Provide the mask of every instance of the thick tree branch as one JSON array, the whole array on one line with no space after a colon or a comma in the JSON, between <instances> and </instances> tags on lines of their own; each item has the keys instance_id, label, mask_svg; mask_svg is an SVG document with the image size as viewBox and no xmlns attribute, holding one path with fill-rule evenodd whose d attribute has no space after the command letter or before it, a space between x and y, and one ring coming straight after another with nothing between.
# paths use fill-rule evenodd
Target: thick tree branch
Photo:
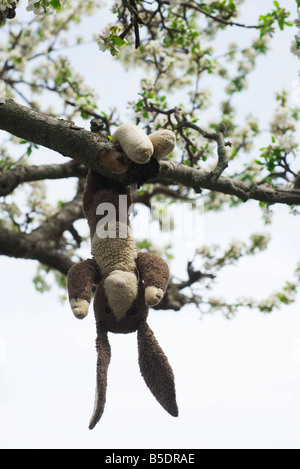
<instances>
[{"instance_id":1,"label":"thick tree branch","mask_svg":"<svg viewBox=\"0 0 300 469\"><path fill-rule=\"evenodd\" d=\"M59 164L35 166L27 166L19 165L12 169L0 174L0 196L6 196L12 192L19 185L23 183L51 179L58 179L74 177L84 177L87 173L87 168L73 161L63 164Z\"/></svg>"},{"instance_id":2,"label":"thick tree branch","mask_svg":"<svg viewBox=\"0 0 300 469\"><path fill-rule=\"evenodd\" d=\"M73 224L77 219L83 218L82 197L82 191L79 191L73 200L64 204L60 207L59 211L51 217L47 218L37 229L31 232L31 238L36 240L37 244L42 243L46 240L53 245L59 246L59 242L64 231L68 231L72 230Z\"/></svg>"},{"instance_id":3,"label":"thick tree branch","mask_svg":"<svg viewBox=\"0 0 300 469\"><path fill-rule=\"evenodd\" d=\"M0 255L4 255L10 257L36 260L66 275L73 263L69 257L60 251L60 243L64 232L67 231L73 232L73 223L78 219L83 218L82 199L82 192L80 189L72 201L62 205L57 213L45 220L39 227L28 234L20 232L13 232L0 225Z\"/></svg>"},{"instance_id":4,"label":"thick tree branch","mask_svg":"<svg viewBox=\"0 0 300 469\"><path fill-rule=\"evenodd\" d=\"M168 185L180 184L188 188L194 189L196 193L200 193L202 189L207 189L238 197L245 202L250 199L256 200L271 204L300 205L300 189L273 188L266 185L257 185L225 177L213 178L212 173L171 162L163 161L159 165L154 161L146 165L134 165L124 174L112 174L104 169L105 158L114 155L118 158L124 159L124 154L117 145L108 142L106 138L80 128L66 121L52 118L11 101L7 101L0 105L0 128L9 132L16 136L47 147L73 159L87 167L127 184L136 183L141 184L147 180ZM222 169L222 160L218 168Z\"/></svg>"},{"instance_id":5,"label":"thick tree branch","mask_svg":"<svg viewBox=\"0 0 300 469\"><path fill-rule=\"evenodd\" d=\"M39 145L42 145L59 153L64 156L69 157L80 163L97 171L101 171L101 167L99 163L99 158L104 154L113 151L122 158L123 154L117 146L111 144L107 138L83 129L70 122L54 118L16 103L12 100L8 100L0 106L0 128L14 135Z\"/></svg>"},{"instance_id":6,"label":"thick tree branch","mask_svg":"<svg viewBox=\"0 0 300 469\"><path fill-rule=\"evenodd\" d=\"M9 231L0 225L0 255L4 255L9 257L36 260L43 264L61 272L66 275L68 271L74 263L72 261L69 257L57 251L50 243L45 240L42 242L37 243L37 237L30 234L22 234Z\"/></svg>"},{"instance_id":7,"label":"thick tree branch","mask_svg":"<svg viewBox=\"0 0 300 469\"><path fill-rule=\"evenodd\" d=\"M166 184L180 184L192 188L198 193L203 189L207 189L238 197L245 202L252 199L272 204L277 203L291 205L300 205L300 190L273 188L266 185L260 186L229 178L220 177L216 183L211 180L211 173L209 173L172 162L161 162L159 173L154 181Z\"/></svg>"}]
</instances>

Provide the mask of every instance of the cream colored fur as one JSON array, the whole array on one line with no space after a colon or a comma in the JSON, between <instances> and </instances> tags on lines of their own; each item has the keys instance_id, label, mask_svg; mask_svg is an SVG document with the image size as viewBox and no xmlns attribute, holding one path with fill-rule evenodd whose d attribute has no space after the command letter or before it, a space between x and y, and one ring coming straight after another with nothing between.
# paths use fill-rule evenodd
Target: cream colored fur
<instances>
[{"instance_id":1,"label":"cream colored fur","mask_svg":"<svg viewBox=\"0 0 300 469\"><path fill-rule=\"evenodd\" d=\"M137 255L135 242L131 235L131 230L124 224L117 222L111 232L112 235L117 234L116 238L112 237L102 238L95 234L92 240L92 253L100 268L101 273L105 277L104 286L109 305L110 306L118 321L123 318L137 296L138 290L138 282L136 272L136 259ZM127 238L118 237L120 233L127 233Z\"/></svg>"},{"instance_id":2,"label":"cream colored fur","mask_svg":"<svg viewBox=\"0 0 300 469\"><path fill-rule=\"evenodd\" d=\"M145 289L145 302L147 305L148 306L152 307L156 305L160 302L163 297L164 293L163 290L154 286L150 286Z\"/></svg>"},{"instance_id":3,"label":"cream colored fur","mask_svg":"<svg viewBox=\"0 0 300 469\"><path fill-rule=\"evenodd\" d=\"M172 131L165 129L161 129L148 136L153 145L154 149L153 157L159 160L163 158L169 154L174 150L176 143L176 139L175 135Z\"/></svg>"},{"instance_id":4,"label":"cream colored fur","mask_svg":"<svg viewBox=\"0 0 300 469\"><path fill-rule=\"evenodd\" d=\"M87 300L82 299L78 298L79 299L71 299L70 302L71 307L74 315L75 315L75 317L79 319L83 319L88 315L89 303Z\"/></svg>"},{"instance_id":5,"label":"cream colored fur","mask_svg":"<svg viewBox=\"0 0 300 469\"><path fill-rule=\"evenodd\" d=\"M127 311L132 305L132 304L137 297L138 291L138 281L137 276L135 273L120 271L122 270L116 270L111 273L104 281L104 286L109 305L116 317L117 321L119 321L124 318Z\"/></svg>"},{"instance_id":6,"label":"cream colored fur","mask_svg":"<svg viewBox=\"0 0 300 469\"><path fill-rule=\"evenodd\" d=\"M113 140L119 143L126 155L133 161L140 164L143 164L149 161L154 151L153 144L141 128L135 125L129 124L122 124L116 131L113 135Z\"/></svg>"},{"instance_id":7,"label":"cream colored fur","mask_svg":"<svg viewBox=\"0 0 300 469\"><path fill-rule=\"evenodd\" d=\"M130 230L128 230L128 234L126 238L119 238L119 233L122 232L127 231L127 225L116 222L116 229L114 232L118 235L115 238L111 237L104 238L98 237L97 232L92 239L92 253L100 268L102 275L106 276L114 270L129 272L135 272L136 268L136 259L137 255L135 242L131 235Z\"/></svg>"}]
</instances>

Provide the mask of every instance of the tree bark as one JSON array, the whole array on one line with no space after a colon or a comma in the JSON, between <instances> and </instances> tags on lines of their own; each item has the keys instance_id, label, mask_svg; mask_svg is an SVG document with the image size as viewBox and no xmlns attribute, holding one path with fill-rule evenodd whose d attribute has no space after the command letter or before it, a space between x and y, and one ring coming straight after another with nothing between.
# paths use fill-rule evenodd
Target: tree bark
<instances>
[{"instance_id":1,"label":"tree bark","mask_svg":"<svg viewBox=\"0 0 300 469\"><path fill-rule=\"evenodd\" d=\"M73 161L64 164L60 164L33 166L28 166L18 165L14 168L4 172L5 173L0 174L0 196L6 196L13 192L16 187L21 184L27 182L39 181L49 179L61 179L73 177L86 177L88 170L84 165L80 165Z\"/></svg>"},{"instance_id":2,"label":"tree bark","mask_svg":"<svg viewBox=\"0 0 300 469\"><path fill-rule=\"evenodd\" d=\"M4 255L12 258L37 260L41 263L50 267L66 275L74 263L74 262L65 255L58 252L50 243L43 240L37 243L37 238L31 234L16 233L6 229L0 225L0 255Z\"/></svg>"}]
</instances>

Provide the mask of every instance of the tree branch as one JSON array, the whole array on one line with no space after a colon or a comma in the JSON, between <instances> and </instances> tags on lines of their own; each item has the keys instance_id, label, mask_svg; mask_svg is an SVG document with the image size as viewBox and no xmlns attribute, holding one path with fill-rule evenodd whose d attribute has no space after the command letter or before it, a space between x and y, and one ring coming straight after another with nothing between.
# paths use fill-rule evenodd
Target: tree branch
<instances>
[{"instance_id":1,"label":"tree branch","mask_svg":"<svg viewBox=\"0 0 300 469\"><path fill-rule=\"evenodd\" d=\"M9 257L36 260L43 264L61 272L66 275L74 263L68 256L58 252L50 243L45 242L37 243L36 238L30 234L23 234L12 232L8 230L0 225L0 255L4 255Z\"/></svg>"},{"instance_id":2,"label":"tree branch","mask_svg":"<svg viewBox=\"0 0 300 469\"><path fill-rule=\"evenodd\" d=\"M123 153L118 146L111 144L106 137L90 132L79 127L70 122L54 118L16 103L12 100L8 100L0 106L0 128L12 134L21 138L56 151L65 157L69 157L80 163L97 171L101 171L101 167L99 161L100 157L108 153L114 152L122 157Z\"/></svg>"},{"instance_id":3,"label":"tree branch","mask_svg":"<svg viewBox=\"0 0 300 469\"><path fill-rule=\"evenodd\" d=\"M225 129L223 125L221 124L218 132L210 132L206 131L197 125L190 122L184 121L180 122L176 128L180 130L180 129L185 128L190 128L198 132L205 138L209 140L214 140L217 144L218 162L215 168L211 173L211 178L212 182L217 182L217 181L223 172L227 167L228 163L226 155L226 146L231 145L224 141L224 135Z\"/></svg>"},{"instance_id":4,"label":"tree branch","mask_svg":"<svg viewBox=\"0 0 300 469\"><path fill-rule=\"evenodd\" d=\"M31 238L35 240L37 244L42 243L46 240L53 245L59 246L59 242L64 231L68 231L72 230L73 224L76 220L84 217L83 213L82 202L82 191L78 191L78 192L73 200L62 205L58 211L53 216L48 218L35 230L30 233Z\"/></svg>"},{"instance_id":5,"label":"tree branch","mask_svg":"<svg viewBox=\"0 0 300 469\"><path fill-rule=\"evenodd\" d=\"M300 189L273 188L266 185L258 185L224 177L213 178L212 173L172 162L163 161L158 164L155 160L144 166L133 164L126 174L113 174L105 169L106 158L111 158L113 154L118 158L124 159L124 154L118 146L108 142L106 138L95 133L80 128L69 122L50 117L9 100L0 105L0 128L9 132L16 136L47 147L73 159L87 167L126 184L137 183L141 184L146 181L168 185L181 184L186 187L194 189L196 193L200 193L202 189L207 189L238 197L245 202L250 199L256 200L271 204L277 203L291 205L300 205ZM218 164L222 165L222 161Z\"/></svg>"},{"instance_id":6,"label":"tree branch","mask_svg":"<svg viewBox=\"0 0 300 469\"><path fill-rule=\"evenodd\" d=\"M65 164L59 164L35 166L27 166L19 165L12 169L0 174L0 196L6 196L12 192L19 185L25 182L30 182L48 179L58 179L74 177L82 177L86 176L88 171L86 167L75 162L72 161Z\"/></svg>"},{"instance_id":7,"label":"tree branch","mask_svg":"<svg viewBox=\"0 0 300 469\"><path fill-rule=\"evenodd\" d=\"M181 5L185 7L193 9L200 12L201 13L214 21L227 26L235 26L248 29L261 29L263 25L248 25L236 22L229 21L217 16L215 16L211 14L202 8L197 5L194 4L194 2L189 3L187 2L182 2Z\"/></svg>"},{"instance_id":8,"label":"tree branch","mask_svg":"<svg viewBox=\"0 0 300 469\"><path fill-rule=\"evenodd\" d=\"M65 274L73 264L72 260L61 251L60 246L63 234L66 231L74 232L73 222L83 217L82 200L82 187L80 186L75 198L71 201L62 205L56 214L46 219L39 227L28 234L20 232L13 232L0 225L0 255L4 255L10 257L36 260L44 264Z\"/></svg>"},{"instance_id":9,"label":"tree branch","mask_svg":"<svg viewBox=\"0 0 300 469\"><path fill-rule=\"evenodd\" d=\"M139 15L137 7L135 0L122 0L123 5L125 9L127 9L130 13L131 17L131 21L129 25L125 29L120 36L123 40L133 27L134 27L135 39L135 47L137 50L140 46L140 40L139 25L143 25L144 23L140 16Z\"/></svg>"},{"instance_id":10,"label":"tree branch","mask_svg":"<svg viewBox=\"0 0 300 469\"><path fill-rule=\"evenodd\" d=\"M211 173L209 173L172 162L161 162L159 174L152 182L159 182L165 184L180 184L193 189L198 193L203 189L207 189L238 197L245 202L252 199L272 204L277 203L291 205L300 205L300 190L279 188L275 189L266 185L260 186L229 178L220 177L216 183L211 180Z\"/></svg>"}]
</instances>

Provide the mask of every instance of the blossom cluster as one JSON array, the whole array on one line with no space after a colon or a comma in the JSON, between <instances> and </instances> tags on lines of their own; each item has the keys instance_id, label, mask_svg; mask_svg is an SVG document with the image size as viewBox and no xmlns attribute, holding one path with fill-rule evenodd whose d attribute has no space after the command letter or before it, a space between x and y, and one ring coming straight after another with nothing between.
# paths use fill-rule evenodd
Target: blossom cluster
<instances>
[{"instance_id":1,"label":"blossom cluster","mask_svg":"<svg viewBox=\"0 0 300 469\"><path fill-rule=\"evenodd\" d=\"M10 25L12 33L7 42L0 42L0 63L9 63L8 67L2 70L0 85L0 100L15 99L19 91L19 76L23 83L27 85L27 90L23 89L23 96L32 107L50 115L62 115L68 119L73 120L75 116L81 116L84 120L95 110L98 97L96 92L86 85L84 77L75 72L67 58L57 54L55 50L49 52L54 36L59 49L61 50L70 44L65 33L75 22L77 26L80 17L86 15L93 15L101 3L101 0L90 0L86 2L79 0L73 0L58 14L36 15L35 21L31 21L27 23L18 23L18 18ZM63 110L55 96L59 95L63 102ZM48 93L52 95L50 100L42 97Z\"/></svg>"},{"instance_id":2,"label":"blossom cluster","mask_svg":"<svg viewBox=\"0 0 300 469\"><path fill-rule=\"evenodd\" d=\"M294 22L295 24L298 28L298 34L295 35L295 40L293 40L291 47L291 52L298 57L299 61L300 59L300 8L298 8L298 17Z\"/></svg>"},{"instance_id":3,"label":"blossom cluster","mask_svg":"<svg viewBox=\"0 0 300 469\"><path fill-rule=\"evenodd\" d=\"M290 107L280 105L276 110L272 119L270 123L270 128L273 135L273 141L268 148L264 153L272 148L274 152L277 149L282 149L285 154L292 153L298 148L298 144L295 132L296 132L296 120L293 114L293 109L289 108Z\"/></svg>"},{"instance_id":4,"label":"blossom cluster","mask_svg":"<svg viewBox=\"0 0 300 469\"><path fill-rule=\"evenodd\" d=\"M270 129L272 137L272 141L267 147L261 148L262 153L259 160L255 160L263 169L267 170L269 174L264 180L269 184L278 183L282 177L284 180L284 184L292 178L293 179L295 174L290 167L290 160L293 159L299 146L296 135L297 129L297 121L299 117L299 108L291 108L288 104L288 93L284 90L277 94L276 98L279 102L279 106L277 107L273 116L270 122Z\"/></svg>"},{"instance_id":5,"label":"blossom cluster","mask_svg":"<svg viewBox=\"0 0 300 469\"><path fill-rule=\"evenodd\" d=\"M52 14L56 11L60 11L62 7L66 6L68 0L42 0L38 1L34 0L28 0L28 1L27 11L32 11L38 16L48 15Z\"/></svg>"},{"instance_id":6,"label":"blossom cluster","mask_svg":"<svg viewBox=\"0 0 300 469\"><path fill-rule=\"evenodd\" d=\"M14 0L0 0L0 13L1 11L3 12L7 10L8 8L12 8L12 5L10 4L14 3Z\"/></svg>"},{"instance_id":7,"label":"blossom cluster","mask_svg":"<svg viewBox=\"0 0 300 469\"><path fill-rule=\"evenodd\" d=\"M100 31L97 37L97 41L100 51L104 52L107 50L109 50L112 56L118 55L119 51L118 47L125 46L127 45L127 40L123 39L118 35L124 28L122 22L116 25L109 23Z\"/></svg>"}]
</instances>

